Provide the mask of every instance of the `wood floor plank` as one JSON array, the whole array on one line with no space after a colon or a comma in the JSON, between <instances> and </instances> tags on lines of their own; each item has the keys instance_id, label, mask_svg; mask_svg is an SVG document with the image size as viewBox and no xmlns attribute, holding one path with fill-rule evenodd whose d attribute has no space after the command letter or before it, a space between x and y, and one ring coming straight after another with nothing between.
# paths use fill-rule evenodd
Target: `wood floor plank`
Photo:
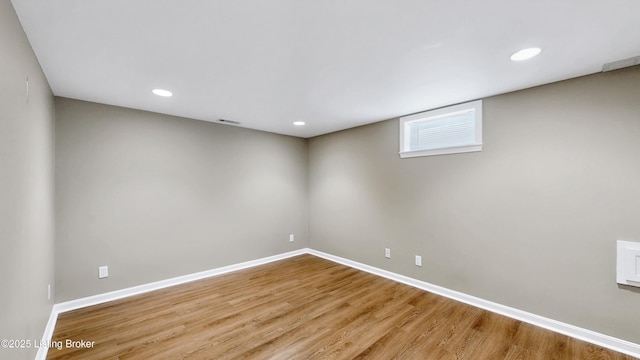
<instances>
[{"instance_id":1,"label":"wood floor plank","mask_svg":"<svg viewBox=\"0 0 640 360\"><path fill-rule=\"evenodd\" d=\"M399 283L309 255L297 257L61 314L56 325L52 341L80 340L95 341L95 346L89 349L67 348L49 350L47 359L115 359L403 359L633 359L627 356L528 324L448 299Z\"/></svg>"}]
</instances>

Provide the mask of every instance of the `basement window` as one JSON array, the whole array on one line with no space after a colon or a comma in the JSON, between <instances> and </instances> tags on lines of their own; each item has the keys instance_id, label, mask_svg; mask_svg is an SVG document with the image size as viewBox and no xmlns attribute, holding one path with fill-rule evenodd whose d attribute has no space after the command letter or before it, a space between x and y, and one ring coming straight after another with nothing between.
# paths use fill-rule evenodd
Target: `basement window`
<instances>
[{"instance_id":1,"label":"basement window","mask_svg":"<svg viewBox=\"0 0 640 360\"><path fill-rule=\"evenodd\" d=\"M482 151L482 100L471 102L416 114L400 118L400 158Z\"/></svg>"}]
</instances>

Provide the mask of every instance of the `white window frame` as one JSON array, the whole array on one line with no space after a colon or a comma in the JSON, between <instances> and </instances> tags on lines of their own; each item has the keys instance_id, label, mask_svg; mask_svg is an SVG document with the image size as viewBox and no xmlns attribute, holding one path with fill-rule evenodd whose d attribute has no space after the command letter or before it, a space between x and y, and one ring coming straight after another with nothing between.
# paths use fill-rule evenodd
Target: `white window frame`
<instances>
[{"instance_id":1,"label":"white window frame","mask_svg":"<svg viewBox=\"0 0 640 360\"><path fill-rule=\"evenodd\" d=\"M470 102L438 109L399 118L400 147L399 154L401 158L438 155L482 151L482 99ZM439 119L465 111L474 111L475 117L475 131L474 142L467 145L418 150L410 150L410 142L409 129L413 123Z\"/></svg>"}]
</instances>

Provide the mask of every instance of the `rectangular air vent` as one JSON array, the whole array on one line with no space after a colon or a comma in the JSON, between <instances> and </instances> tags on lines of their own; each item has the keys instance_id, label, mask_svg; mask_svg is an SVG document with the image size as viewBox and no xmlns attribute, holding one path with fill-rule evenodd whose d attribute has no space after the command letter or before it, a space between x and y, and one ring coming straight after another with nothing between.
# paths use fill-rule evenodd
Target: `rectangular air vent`
<instances>
[{"instance_id":1,"label":"rectangular air vent","mask_svg":"<svg viewBox=\"0 0 640 360\"><path fill-rule=\"evenodd\" d=\"M239 122L237 121L222 119L217 120L221 123L234 125L238 125L242 123Z\"/></svg>"}]
</instances>

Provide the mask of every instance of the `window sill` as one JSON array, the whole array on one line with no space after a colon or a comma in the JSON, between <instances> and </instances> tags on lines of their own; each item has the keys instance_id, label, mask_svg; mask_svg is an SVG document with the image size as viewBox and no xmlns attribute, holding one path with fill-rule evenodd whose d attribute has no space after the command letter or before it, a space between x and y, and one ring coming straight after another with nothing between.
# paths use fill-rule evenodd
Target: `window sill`
<instances>
[{"instance_id":1,"label":"window sill","mask_svg":"<svg viewBox=\"0 0 640 360\"><path fill-rule=\"evenodd\" d=\"M403 158L416 157L427 156L442 155L459 153L474 152L478 152L482 150L482 144L478 145L472 145L443 148L425 150L405 151L399 152L400 157Z\"/></svg>"}]
</instances>

